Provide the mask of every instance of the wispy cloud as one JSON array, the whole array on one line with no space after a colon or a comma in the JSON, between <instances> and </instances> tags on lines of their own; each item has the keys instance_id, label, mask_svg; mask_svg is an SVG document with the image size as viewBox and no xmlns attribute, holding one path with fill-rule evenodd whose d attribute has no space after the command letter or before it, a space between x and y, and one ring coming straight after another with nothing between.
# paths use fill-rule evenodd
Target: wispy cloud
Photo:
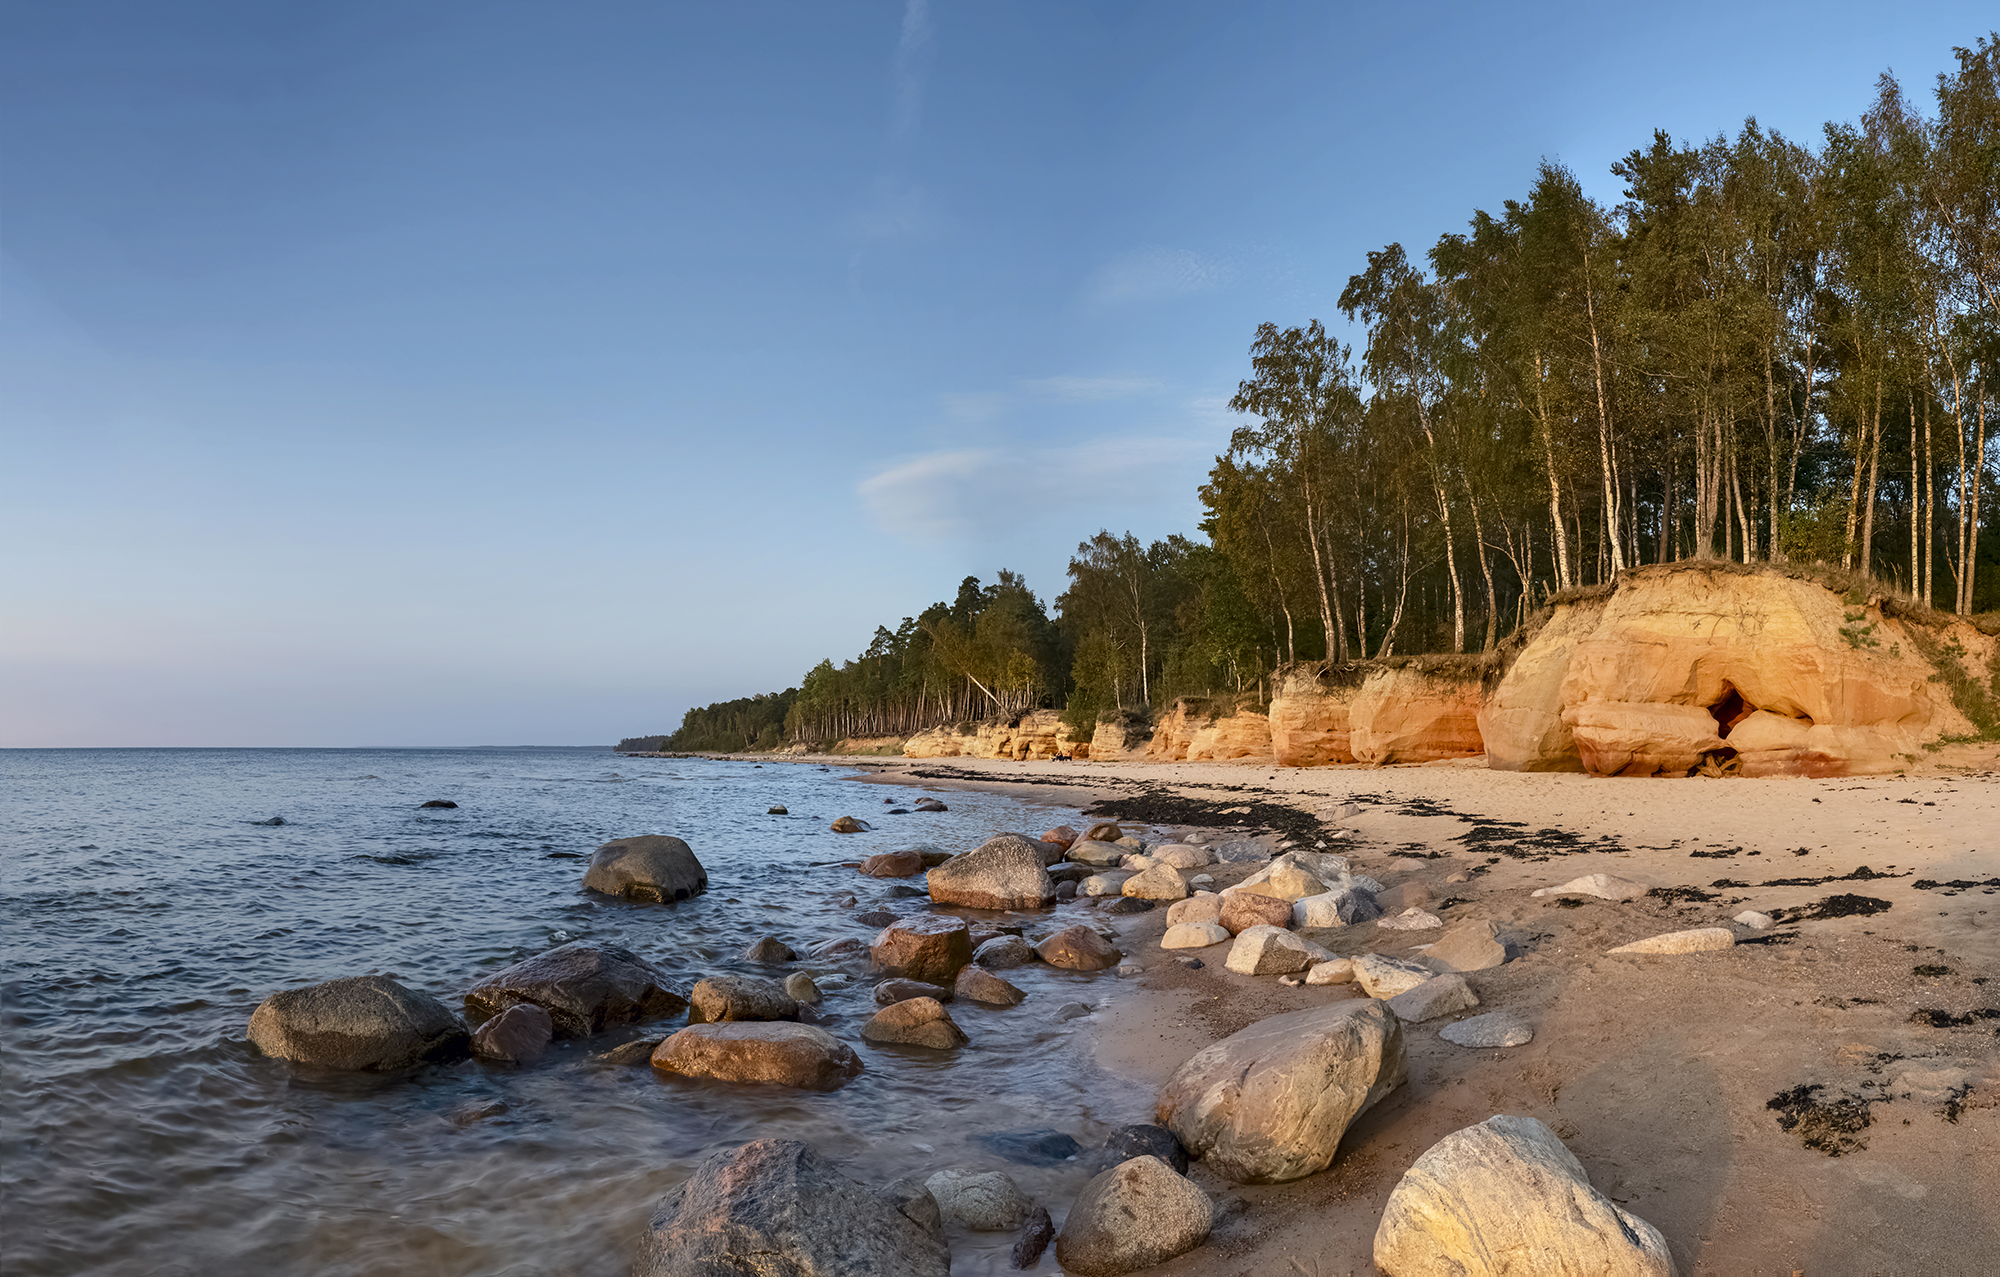
<instances>
[{"instance_id":1,"label":"wispy cloud","mask_svg":"<svg viewBox=\"0 0 2000 1277\"><path fill-rule=\"evenodd\" d=\"M1023 389L1036 397L1067 403L1102 402L1141 395L1157 389L1158 383L1149 379L1126 377L1097 377L1059 376L1021 382Z\"/></svg>"},{"instance_id":2,"label":"wispy cloud","mask_svg":"<svg viewBox=\"0 0 2000 1277\"><path fill-rule=\"evenodd\" d=\"M1209 257L1184 249L1149 247L1122 253L1092 273L1085 283L1084 298L1095 305L1115 305L1155 301L1210 292L1231 283L1238 273L1234 265L1224 259Z\"/></svg>"},{"instance_id":3,"label":"wispy cloud","mask_svg":"<svg viewBox=\"0 0 2000 1277\"><path fill-rule=\"evenodd\" d=\"M985 392L962 392L941 394L940 399L946 414L960 422L980 422L992 420L1004 414L1011 405L1012 397L1007 392L989 391Z\"/></svg>"},{"instance_id":4,"label":"wispy cloud","mask_svg":"<svg viewBox=\"0 0 2000 1277\"><path fill-rule=\"evenodd\" d=\"M929 453L888 466L860 483L856 489L875 524L886 533L922 540L945 538L997 541L1018 534L1023 519L1088 506L1088 518L1105 519L1116 509L1148 510L1158 505L1158 493L1191 491L1212 452L1212 441L1174 436L1128 436L1066 446L1021 446L970 448Z\"/></svg>"},{"instance_id":5,"label":"wispy cloud","mask_svg":"<svg viewBox=\"0 0 2000 1277\"><path fill-rule=\"evenodd\" d=\"M907 0L895 58L895 100L892 127L894 137L899 141L905 140L915 132L921 117L924 90L931 60L933 28L930 17L928 0Z\"/></svg>"}]
</instances>

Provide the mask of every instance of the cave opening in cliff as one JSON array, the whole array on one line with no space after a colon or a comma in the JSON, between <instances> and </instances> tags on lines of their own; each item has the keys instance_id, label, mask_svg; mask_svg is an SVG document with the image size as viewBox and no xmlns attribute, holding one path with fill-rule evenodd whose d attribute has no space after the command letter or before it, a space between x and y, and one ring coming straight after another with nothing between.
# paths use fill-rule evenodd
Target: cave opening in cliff
<instances>
[{"instance_id":1,"label":"cave opening in cliff","mask_svg":"<svg viewBox=\"0 0 2000 1277\"><path fill-rule=\"evenodd\" d=\"M1718 724L1718 736L1726 739L1734 727L1755 712L1757 707L1747 702L1733 685L1724 684L1722 697L1710 706L1708 711Z\"/></svg>"}]
</instances>

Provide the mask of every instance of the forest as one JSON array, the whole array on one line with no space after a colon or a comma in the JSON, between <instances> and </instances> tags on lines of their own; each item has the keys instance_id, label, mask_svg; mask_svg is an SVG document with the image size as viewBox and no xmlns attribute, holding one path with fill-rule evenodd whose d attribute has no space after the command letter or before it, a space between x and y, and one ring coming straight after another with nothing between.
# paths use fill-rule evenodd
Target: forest
<instances>
[{"instance_id":1,"label":"forest","mask_svg":"<svg viewBox=\"0 0 2000 1277\"><path fill-rule=\"evenodd\" d=\"M1991 526L2000 475L2000 35L1985 35L1920 97L1885 73L1859 122L1829 124L1809 143L1746 122L1738 132L1689 145L1659 131L1612 166L1623 199L1601 206L1562 165L1544 161L1519 192L1430 244L1368 251L1336 302L1356 339L1346 343L1317 320L1258 328L1231 409L1242 418L1199 492L1205 513L1197 531L1148 544L1103 530L1079 545L1052 614L1016 573L962 581L956 596L877 634L855 659L815 666L796 689L690 710L676 733L625 742L714 752L910 733L935 725L1058 706L1082 735L1106 712L1146 713L1184 695L1262 692L1273 669L1295 660L1374 660L1399 653L1489 651L1546 599L1638 565L1694 558L1824 564L1869 573L1882 589L1948 612L1972 613L2000 606L2000 535Z\"/></svg>"}]
</instances>

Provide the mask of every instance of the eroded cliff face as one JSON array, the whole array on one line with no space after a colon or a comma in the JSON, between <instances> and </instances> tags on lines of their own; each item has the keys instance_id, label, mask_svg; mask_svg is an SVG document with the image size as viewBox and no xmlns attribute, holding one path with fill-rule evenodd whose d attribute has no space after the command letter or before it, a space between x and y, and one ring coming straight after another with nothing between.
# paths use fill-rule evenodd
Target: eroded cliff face
<instances>
[{"instance_id":1,"label":"eroded cliff face","mask_svg":"<svg viewBox=\"0 0 2000 1277\"><path fill-rule=\"evenodd\" d=\"M1152 738L1145 746L1145 757L1160 761L1217 761L1248 757L1269 757L1272 753L1272 731L1268 715L1252 700L1221 702L1204 698L1184 698L1176 701L1155 727Z\"/></svg>"},{"instance_id":2,"label":"eroded cliff face","mask_svg":"<svg viewBox=\"0 0 2000 1277\"><path fill-rule=\"evenodd\" d=\"M968 757L987 759L1039 760L1053 757L1059 751L1078 757L1088 757L1090 744L1073 739L1058 710L1037 710L1008 721L988 721L975 724L969 732L948 726L931 729L908 738L903 744L903 756L913 758Z\"/></svg>"},{"instance_id":3,"label":"eroded cliff face","mask_svg":"<svg viewBox=\"0 0 2000 1277\"><path fill-rule=\"evenodd\" d=\"M1559 607L1498 686L1480 719L1491 764L1514 770L1581 770L1600 775L1683 776L1695 773L1828 776L1890 773L1915 760L1926 743L1976 730L1952 702L1947 679L1926 651L1960 664L1960 674L1978 674L1990 658L1992 640L1968 624L1942 618L1933 626L1883 611L1881 599L1838 595L1821 585L1771 572L1747 572L1720 565L1674 565L1628 572L1608 599Z\"/></svg>"},{"instance_id":4,"label":"eroded cliff face","mask_svg":"<svg viewBox=\"0 0 2000 1277\"><path fill-rule=\"evenodd\" d=\"M1286 666L1275 675L1268 718L1273 752L1280 766L1301 767L1357 762L1351 747L1351 706L1366 674L1364 666L1330 666L1325 663L1309 662Z\"/></svg>"},{"instance_id":5,"label":"eroded cliff face","mask_svg":"<svg viewBox=\"0 0 2000 1277\"><path fill-rule=\"evenodd\" d=\"M1269 714L1274 755L1283 766L1307 766L1360 762L1377 764L1432 761L1478 755L1482 751L1477 719L1483 695L1479 661L1442 657L1405 659L1388 665L1301 663L1280 671Z\"/></svg>"}]
</instances>

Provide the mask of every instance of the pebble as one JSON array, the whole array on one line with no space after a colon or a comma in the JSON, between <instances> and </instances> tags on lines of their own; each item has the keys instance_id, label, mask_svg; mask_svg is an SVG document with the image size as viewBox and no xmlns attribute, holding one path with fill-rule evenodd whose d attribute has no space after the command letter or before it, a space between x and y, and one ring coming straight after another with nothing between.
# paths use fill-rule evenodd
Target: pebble
<instances>
[{"instance_id":1,"label":"pebble","mask_svg":"<svg viewBox=\"0 0 2000 1277\"><path fill-rule=\"evenodd\" d=\"M1202 959L1190 956L1180 956L1175 958L1176 963L1188 969L1201 969L1205 965Z\"/></svg>"},{"instance_id":2,"label":"pebble","mask_svg":"<svg viewBox=\"0 0 2000 1277\"><path fill-rule=\"evenodd\" d=\"M1433 929L1443 927L1442 919L1417 907L1413 906L1394 916L1382 918L1377 921L1378 927L1391 930L1408 931Z\"/></svg>"},{"instance_id":3,"label":"pebble","mask_svg":"<svg viewBox=\"0 0 2000 1277\"><path fill-rule=\"evenodd\" d=\"M1196 888L1205 888L1213 885L1215 880L1212 874L1197 874L1188 880L1190 885Z\"/></svg>"},{"instance_id":4,"label":"pebble","mask_svg":"<svg viewBox=\"0 0 2000 1277\"><path fill-rule=\"evenodd\" d=\"M1143 966L1133 963L1123 963L1117 969L1117 975L1122 978L1132 978L1143 974L1145 970Z\"/></svg>"},{"instance_id":5,"label":"pebble","mask_svg":"<svg viewBox=\"0 0 2000 1277\"><path fill-rule=\"evenodd\" d=\"M1512 1011L1497 1011L1470 1017L1445 1026L1440 1031L1440 1037L1456 1045L1471 1048L1495 1048L1525 1045L1533 1040L1533 1031Z\"/></svg>"},{"instance_id":6,"label":"pebble","mask_svg":"<svg viewBox=\"0 0 2000 1277\"><path fill-rule=\"evenodd\" d=\"M1736 915L1733 921L1755 930L1765 930L1774 925L1774 920L1770 915L1755 911L1747 910Z\"/></svg>"}]
</instances>

